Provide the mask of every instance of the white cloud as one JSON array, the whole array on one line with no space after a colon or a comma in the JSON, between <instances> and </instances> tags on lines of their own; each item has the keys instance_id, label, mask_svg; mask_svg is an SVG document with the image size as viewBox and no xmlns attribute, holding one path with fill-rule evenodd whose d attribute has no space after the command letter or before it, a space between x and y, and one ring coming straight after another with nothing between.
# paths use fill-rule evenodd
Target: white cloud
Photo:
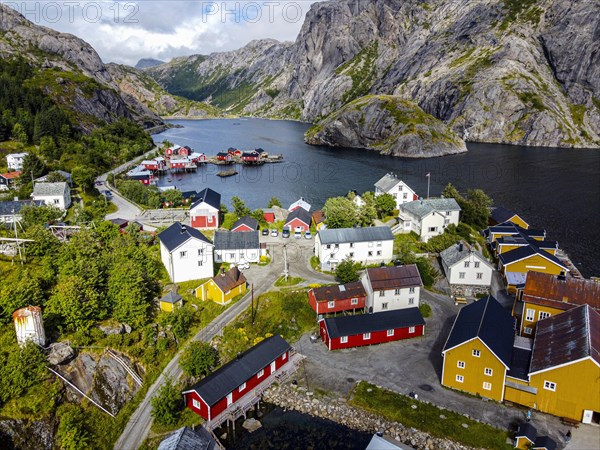
<instances>
[{"instance_id":1,"label":"white cloud","mask_svg":"<svg viewBox=\"0 0 600 450\"><path fill-rule=\"evenodd\" d=\"M34 23L76 35L91 44L105 62L115 62L133 65L141 58L150 57L168 60L176 56L232 50L241 47L253 39L272 38L282 41L295 39L302 24L306 13L315 0L285 1L268 0L254 1L184 1L152 0L132 2L123 1L83 0L43 0L38 2L28 1L3 2L18 10Z\"/></svg>"}]
</instances>

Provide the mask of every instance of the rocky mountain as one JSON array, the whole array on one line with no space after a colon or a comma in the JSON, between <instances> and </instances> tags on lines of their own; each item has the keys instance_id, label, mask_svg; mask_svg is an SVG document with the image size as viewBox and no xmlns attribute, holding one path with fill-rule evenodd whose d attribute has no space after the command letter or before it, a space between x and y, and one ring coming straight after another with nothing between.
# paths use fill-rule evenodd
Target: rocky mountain
<instances>
[{"instance_id":1,"label":"rocky mountain","mask_svg":"<svg viewBox=\"0 0 600 450\"><path fill-rule=\"evenodd\" d=\"M376 95L362 97L349 103L314 126L306 134L306 141L310 144L337 146L375 150L386 155L406 157L428 157L467 152L465 142L453 132L443 122L424 112L416 104L396 96Z\"/></svg>"},{"instance_id":2,"label":"rocky mountain","mask_svg":"<svg viewBox=\"0 0 600 450\"><path fill-rule=\"evenodd\" d=\"M236 51L183 58L146 70L169 92L216 105L234 113L291 118L316 122L365 95L392 95L415 103L426 113L444 122L458 135L469 141L569 147L600 147L600 3L568 0L483 0L476 2L449 0L332 0L313 4L295 42L282 43L272 40L255 41ZM357 132L356 124L349 124L350 132Z\"/></svg>"},{"instance_id":3,"label":"rocky mountain","mask_svg":"<svg viewBox=\"0 0 600 450\"><path fill-rule=\"evenodd\" d=\"M142 58L136 63L135 68L141 70L148 68L157 66L165 63L166 62L157 59L149 58Z\"/></svg>"}]
</instances>

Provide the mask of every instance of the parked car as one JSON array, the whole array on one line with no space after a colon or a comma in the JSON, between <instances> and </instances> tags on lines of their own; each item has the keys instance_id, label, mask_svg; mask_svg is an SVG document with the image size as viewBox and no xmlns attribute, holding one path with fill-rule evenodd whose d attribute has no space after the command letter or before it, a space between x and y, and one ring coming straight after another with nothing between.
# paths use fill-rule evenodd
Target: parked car
<instances>
[{"instance_id":1,"label":"parked car","mask_svg":"<svg viewBox=\"0 0 600 450\"><path fill-rule=\"evenodd\" d=\"M247 262L241 262L237 264L237 268L240 270L250 269L250 264Z\"/></svg>"},{"instance_id":2,"label":"parked car","mask_svg":"<svg viewBox=\"0 0 600 450\"><path fill-rule=\"evenodd\" d=\"M268 236L269 234L269 229L267 228L263 228L261 234L264 236Z\"/></svg>"},{"instance_id":3,"label":"parked car","mask_svg":"<svg viewBox=\"0 0 600 450\"><path fill-rule=\"evenodd\" d=\"M272 229L271 232L271 236L273 237L277 237L279 233L277 229Z\"/></svg>"},{"instance_id":4,"label":"parked car","mask_svg":"<svg viewBox=\"0 0 600 450\"><path fill-rule=\"evenodd\" d=\"M312 238L312 234L311 232L307 230L304 234L305 239L310 239Z\"/></svg>"},{"instance_id":5,"label":"parked car","mask_svg":"<svg viewBox=\"0 0 600 450\"><path fill-rule=\"evenodd\" d=\"M112 193L110 191L106 190L103 193L103 194L106 198L110 198L112 197Z\"/></svg>"},{"instance_id":6,"label":"parked car","mask_svg":"<svg viewBox=\"0 0 600 450\"><path fill-rule=\"evenodd\" d=\"M289 238L290 236L290 229L288 227L284 227L282 233L282 238Z\"/></svg>"}]
</instances>

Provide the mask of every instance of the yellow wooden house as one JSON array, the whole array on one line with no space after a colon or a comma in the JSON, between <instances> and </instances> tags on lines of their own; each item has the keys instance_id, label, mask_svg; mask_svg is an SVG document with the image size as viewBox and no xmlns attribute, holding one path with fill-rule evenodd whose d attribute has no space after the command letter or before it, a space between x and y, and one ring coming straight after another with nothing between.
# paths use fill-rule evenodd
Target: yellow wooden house
<instances>
[{"instance_id":1,"label":"yellow wooden house","mask_svg":"<svg viewBox=\"0 0 600 450\"><path fill-rule=\"evenodd\" d=\"M317 231L326 228L324 211L320 210L318 210L312 213L312 223L316 230Z\"/></svg>"},{"instance_id":2,"label":"yellow wooden house","mask_svg":"<svg viewBox=\"0 0 600 450\"><path fill-rule=\"evenodd\" d=\"M493 297L489 296L462 308L456 318L443 350L443 364L441 384L447 387L503 402L504 396L504 381L511 362L512 350L514 337L513 328L514 321L510 314Z\"/></svg>"},{"instance_id":3,"label":"yellow wooden house","mask_svg":"<svg viewBox=\"0 0 600 450\"><path fill-rule=\"evenodd\" d=\"M238 268L234 266L228 272L222 272L195 289L195 295L203 301L210 300L223 305L228 303L237 296L247 291L247 281L244 275L240 272Z\"/></svg>"},{"instance_id":4,"label":"yellow wooden house","mask_svg":"<svg viewBox=\"0 0 600 450\"><path fill-rule=\"evenodd\" d=\"M543 412L587 423L600 423L600 314L588 305L582 305L538 322L532 350L527 380L516 381L511 379L506 383L505 400L527 406Z\"/></svg>"},{"instance_id":5,"label":"yellow wooden house","mask_svg":"<svg viewBox=\"0 0 600 450\"><path fill-rule=\"evenodd\" d=\"M538 321L563 312L584 304L588 304L596 310L600 310L600 282L585 279L581 279L563 275L552 275L539 272L529 272L523 289L515 300L515 307L522 311L519 330L521 335L530 337L534 335L536 325Z\"/></svg>"},{"instance_id":6,"label":"yellow wooden house","mask_svg":"<svg viewBox=\"0 0 600 450\"><path fill-rule=\"evenodd\" d=\"M536 428L531 423L527 422L519 425L518 429L515 435L514 447L521 450L531 450L535 449L542 450L555 450L557 446L556 442L548 436L539 436Z\"/></svg>"},{"instance_id":7,"label":"yellow wooden house","mask_svg":"<svg viewBox=\"0 0 600 450\"><path fill-rule=\"evenodd\" d=\"M489 221L490 225L495 225L510 222L519 226L525 229L529 229L529 224L518 214L508 209L501 206L499 206L492 209L490 215L490 219Z\"/></svg>"},{"instance_id":8,"label":"yellow wooden house","mask_svg":"<svg viewBox=\"0 0 600 450\"><path fill-rule=\"evenodd\" d=\"M532 239L538 241L542 241L546 239L546 231L542 229L525 229L518 225L511 222L506 222L501 224L490 226L482 232L489 244L493 246L498 239L504 237L519 237Z\"/></svg>"},{"instance_id":9,"label":"yellow wooden house","mask_svg":"<svg viewBox=\"0 0 600 450\"><path fill-rule=\"evenodd\" d=\"M161 310L167 312L171 312L183 305L183 298L178 294L170 291L161 298L159 302Z\"/></svg>"},{"instance_id":10,"label":"yellow wooden house","mask_svg":"<svg viewBox=\"0 0 600 450\"><path fill-rule=\"evenodd\" d=\"M557 241L545 240L536 240L530 237L516 236L503 236L496 239L493 250L496 257L497 257L501 254L532 244L552 255L555 255L558 250L558 245Z\"/></svg>"}]
</instances>

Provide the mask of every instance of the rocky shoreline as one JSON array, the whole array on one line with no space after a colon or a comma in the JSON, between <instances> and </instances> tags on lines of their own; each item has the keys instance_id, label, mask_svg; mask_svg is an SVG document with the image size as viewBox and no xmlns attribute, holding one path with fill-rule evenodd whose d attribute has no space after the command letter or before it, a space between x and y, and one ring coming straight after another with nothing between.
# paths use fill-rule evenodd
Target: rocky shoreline
<instances>
[{"instance_id":1,"label":"rocky shoreline","mask_svg":"<svg viewBox=\"0 0 600 450\"><path fill-rule=\"evenodd\" d=\"M346 400L342 398L318 398L304 387L286 384L271 386L263 395L264 400L285 409L292 409L302 413L330 420L353 429L370 433L382 432L396 440L412 447L417 450L469 450L473 448L445 439L436 438L426 433L383 418L377 415L353 407L347 404Z\"/></svg>"}]
</instances>

